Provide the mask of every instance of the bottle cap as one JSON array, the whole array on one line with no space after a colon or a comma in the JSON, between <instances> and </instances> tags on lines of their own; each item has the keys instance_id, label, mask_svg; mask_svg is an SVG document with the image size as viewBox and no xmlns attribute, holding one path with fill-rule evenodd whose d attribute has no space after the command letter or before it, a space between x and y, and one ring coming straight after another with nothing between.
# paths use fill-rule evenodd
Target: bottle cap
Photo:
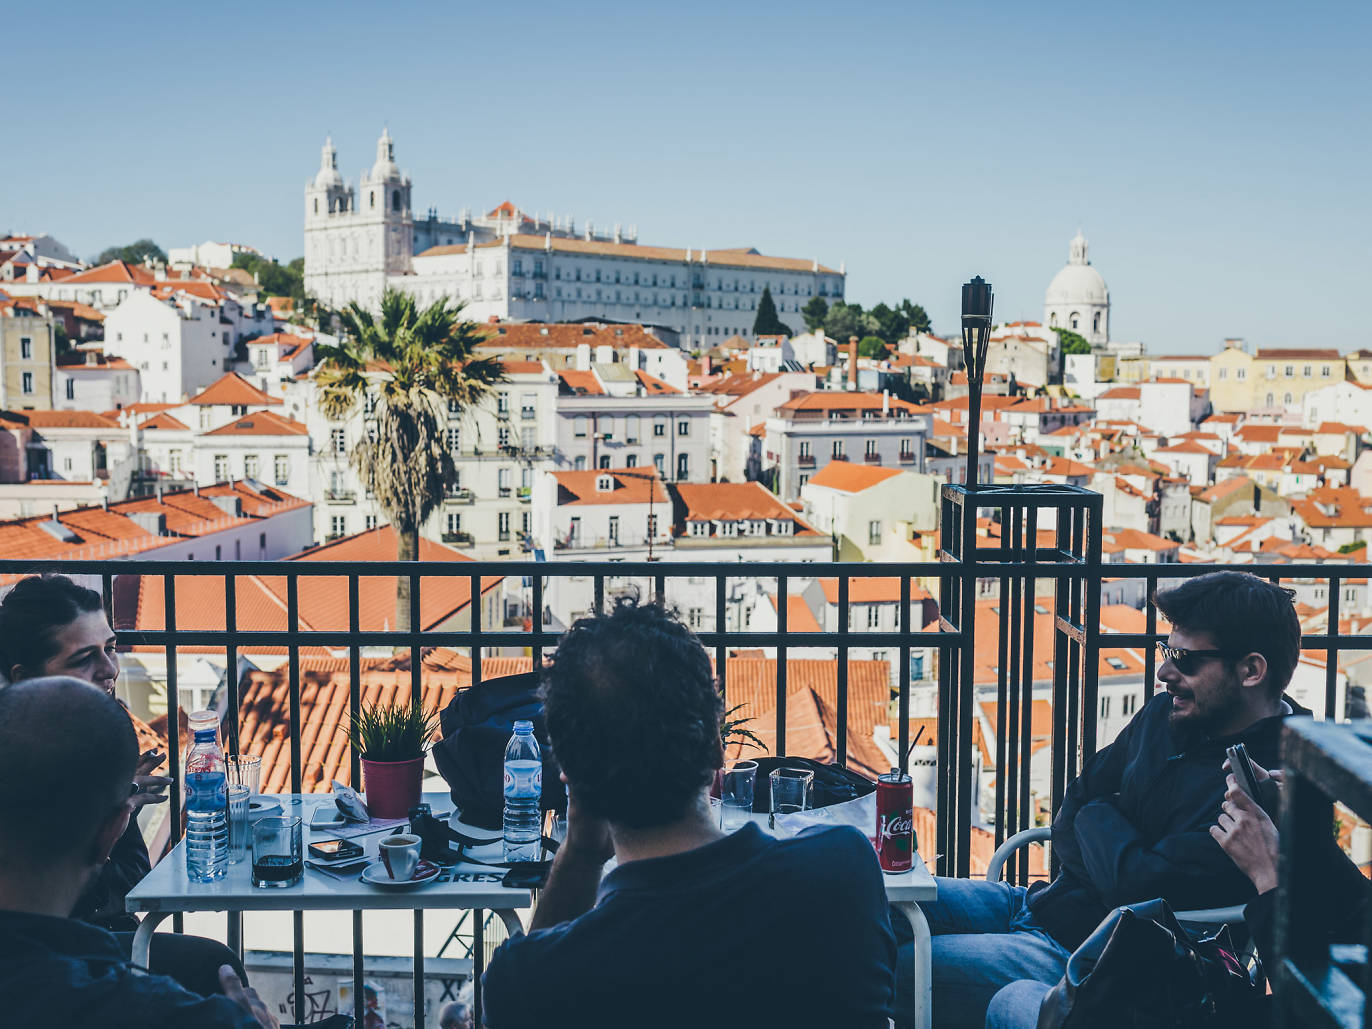
<instances>
[{"instance_id":1,"label":"bottle cap","mask_svg":"<svg viewBox=\"0 0 1372 1029\"><path fill-rule=\"evenodd\" d=\"M205 742L214 742L216 737L216 729L212 727L204 728L197 727L193 734L194 742L198 743Z\"/></svg>"},{"instance_id":2,"label":"bottle cap","mask_svg":"<svg viewBox=\"0 0 1372 1029\"><path fill-rule=\"evenodd\" d=\"M530 720L518 720L514 722L514 731L519 734L531 734L533 731L533 722Z\"/></svg>"}]
</instances>

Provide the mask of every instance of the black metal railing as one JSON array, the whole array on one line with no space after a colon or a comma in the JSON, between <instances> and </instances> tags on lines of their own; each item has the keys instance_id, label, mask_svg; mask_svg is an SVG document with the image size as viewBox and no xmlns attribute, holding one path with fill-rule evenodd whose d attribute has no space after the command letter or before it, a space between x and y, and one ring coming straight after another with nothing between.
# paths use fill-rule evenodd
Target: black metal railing
<instances>
[{"instance_id":1,"label":"black metal railing","mask_svg":"<svg viewBox=\"0 0 1372 1029\"><path fill-rule=\"evenodd\" d=\"M1100 650L1138 650L1135 690L1140 708L1153 693L1158 623L1152 604L1144 604L1141 632L1106 632L1099 621L1102 578L1140 582L1150 597L1162 582L1216 570L1214 565L1126 565L1101 563L1100 496L1074 487L984 487L974 494L952 485L944 489L940 560L915 564L518 561L420 563L350 562L0 561L0 582L45 570L87 578L101 592L123 648L158 648L165 658L168 726L178 724L178 655L210 649L224 656L224 739L230 754L240 748L240 655L285 650L291 793L302 791L301 650L315 647L347 659L350 713L361 704L362 649L379 647L408 652L410 670L423 668L422 651L437 645L469 652L472 684L483 682L483 657L520 648L536 667L557 643L559 626L629 588L689 611L702 642L712 654L728 703L732 650L763 650L769 659L774 753L787 751L787 711L796 649L833 653L836 761L847 764L855 741L850 730L851 660L880 650L897 670L891 692L890 763L907 768L911 746L912 654L918 650L923 679L937 668L936 872L966 876L972 867L972 836L983 824L977 793L973 726L989 725L994 741L995 793L989 820L997 843L1058 805L1067 784L1097 747ZM1239 565L1266 578L1327 583L1328 630L1305 636L1303 647L1325 654L1324 711L1336 714L1339 653L1372 649L1372 636L1339 632L1341 584L1366 576L1361 564ZM873 580L895 581L895 629L862 632L851 625L851 597ZM394 630L394 606L378 625L362 624L361 588L408 578L410 630ZM794 626L787 608L807 601L796 590L829 578L836 581L837 626L820 632ZM239 591L264 580L278 584L283 611L280 626L240 625ZM425 628L421 613L429 591L456 578L466 580L470 602L464 611L443 614L442 629ZM178 590L189 591L210 578L224 605L214 618L198 607L189 628L178 624ZM143 590L159 589L166 618L160 626L138 624L138 610L121 607L127 585L141 577ZM301 621L301 598L347 593L334 624ZM167 812L171 839L180 837L179 754L173 745L168 752L173 796ZM1050 788L1042 798L1030 787L1033 753L1051 745ZM775 599L774 628L749 627L750 604L766 594ZM303 921L294 919L295 997L303 1004ZM933 624L914 619L925 584L937 588L939 617ZM360 918L355 916L353 938L359 1021L364 943ZM499 615L483 610L483 580L502 576ZM1052 709L1047 741L1034 720L1034 701L1047 699ZM414 953L416 998L422 997L424 953ZM1028 864L1024 861L1008 869L1013 881L1028 881ZM410 675L411 696L422 700L423 674ZM992 674L978 668L978 654L995 654ZM352 783L361 782L356 753L349 758ZM473 941L486 924L479 912L472 920ZM1050 672L1041 675L1039 657L1051 652ZM483 967L479 944L473 952L477 980ZM1047 642L1036 628L1042 617L1051 626Z\"/></svg>"}]
</instances>

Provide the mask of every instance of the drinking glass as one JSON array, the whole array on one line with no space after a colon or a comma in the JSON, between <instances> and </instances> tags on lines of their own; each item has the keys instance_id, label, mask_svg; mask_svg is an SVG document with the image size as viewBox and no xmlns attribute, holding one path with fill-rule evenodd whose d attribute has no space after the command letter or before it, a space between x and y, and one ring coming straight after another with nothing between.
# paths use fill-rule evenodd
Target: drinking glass
<instances>
[{"instance_id":1,"label":"drinking glass","mask_svg":"<svg viewBox=\"0 0 1372 1029\"><path fill-rule=\"evenodd\" d=\"M236 756L225 758L226 766L227 782L231 785L245 785L253 796L260 793L261 756Z\"/></svg>"},{"instance_id":2,"label":"drinking glass","mask_svg":"<svg viewBox=\"0 0 1372 1029\"><path fill-rule=\"evenodd\" d=\"M241 863L247 856L249 849L249 827L250 791L246 785L232 783L227 788L229 846L229 864Z\"/></svg>"},{"instance_id":3,"label":"drinking glass","mask_svg":"<svg viewBox=\"0 0 1372 1029\"><path fill-rule=\"evenodd\" d=\"M722 811L721 828L726 832L733 832L749 821L754 805L756 776L758 768L756 761L743 760L737 762L728 770L723 773L721 788Z\"/></svg>"},{"instance_id":4,"label":"drinking glass","mask_svg":"<svg viewBox=\"0 0 1372 1029\"><path fill-rule=\"evenodd\" d=\"M279 888L291 886L299 882L303 874L302 847L302 820L298 817L265 817L252 824L252 880L254 887Z\"/></svg>"},{"instance_id":5,"label":"drinking glass","mask_svg":"<svg viewBox=\"0 0 1372 1029\"><path fill-rule=\"evenodd\" d=\"M797 768L778 768L770 773L771 800L769 825L774 829L776 815L796 812L808 809L813 775L813 771Z\"/></svg>"}]
</instances>

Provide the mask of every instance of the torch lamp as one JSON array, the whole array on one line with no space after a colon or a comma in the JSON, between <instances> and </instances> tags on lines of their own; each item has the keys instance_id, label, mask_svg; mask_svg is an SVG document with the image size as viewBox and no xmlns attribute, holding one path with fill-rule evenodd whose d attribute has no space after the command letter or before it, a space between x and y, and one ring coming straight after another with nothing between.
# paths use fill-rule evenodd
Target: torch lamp
<instances>
[{"instance_id":1,"label":"torch lamp","mask_svg":"<svg viewBox=\"0 0 1372 1029\"><path fill-rule=\"evenodd\" d=\"M978 458L980 446L979 437L983 382L992 324L993 296L991 284L978 276L962 286L962 332L969 391L969 402L967 444L967 489L974 491L977 487Z\"/></svg>"}]
</instances>

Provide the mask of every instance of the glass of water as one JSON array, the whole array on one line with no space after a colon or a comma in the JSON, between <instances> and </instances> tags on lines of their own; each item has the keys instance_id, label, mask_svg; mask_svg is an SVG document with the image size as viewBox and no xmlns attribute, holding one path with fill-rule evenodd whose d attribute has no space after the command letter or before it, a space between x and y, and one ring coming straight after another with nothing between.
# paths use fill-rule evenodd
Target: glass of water
<instances>
[{"instance_id":1,"label":"glass of water","mask_svg":"<svg viewBox=\"0 0 1372 1029\"><path fill-rule=\"evenodd\" d=\"M757 761L745 760L737 762L722 775L721 790L722 811L721 828L726 832L733 832L749 821L754 805L756 776L758 768Z\"/></svg>"},{"instance_id":2,"label":"glass of water","mask_svg":"<svg viewBox=\"0 0 1372 1029\"><path fill-rule=\"evenodd\" d=\"M252 881L254 886L269 888L289 887L299 882L303 875L302 842L302 823L300 817L269 817L260 819L251 825L252 841Z\"/></svg>"},{"instance_id":3,"label":"glass of water","mask_svg":"<svg viewBox=\"0 0 1372 1029\"><path fill-rule=\"evenodd\" d=\"M770 775L770 827L775 828L776 815L792 813L808 809L810 805L810 794L813 778L813 772L804 768L776 768Z\"/></svg>"},{"instance_id":4,"label":"glass of water","mask_svg":"<svg viewBox=\"0 0 1372 1029\"><path fill-rule=\"evenodd\" d=\"M261 757L240 755L236 757L227 757L225 761L227 780L229 784L245 785L252 796L260 793Z\"/></svg>"},{"instance_id":5,"label":"glass of water","mask_svg":"<svg viewBox=\"0 0 1372 1029\"><path fill-rule=\"evenodd\" d=\"M241 863L247 856L249 851L249 827L250 791L246 785L235 784L227 786L229 848L229 864Z\"/></svg>"}]
</instances>

